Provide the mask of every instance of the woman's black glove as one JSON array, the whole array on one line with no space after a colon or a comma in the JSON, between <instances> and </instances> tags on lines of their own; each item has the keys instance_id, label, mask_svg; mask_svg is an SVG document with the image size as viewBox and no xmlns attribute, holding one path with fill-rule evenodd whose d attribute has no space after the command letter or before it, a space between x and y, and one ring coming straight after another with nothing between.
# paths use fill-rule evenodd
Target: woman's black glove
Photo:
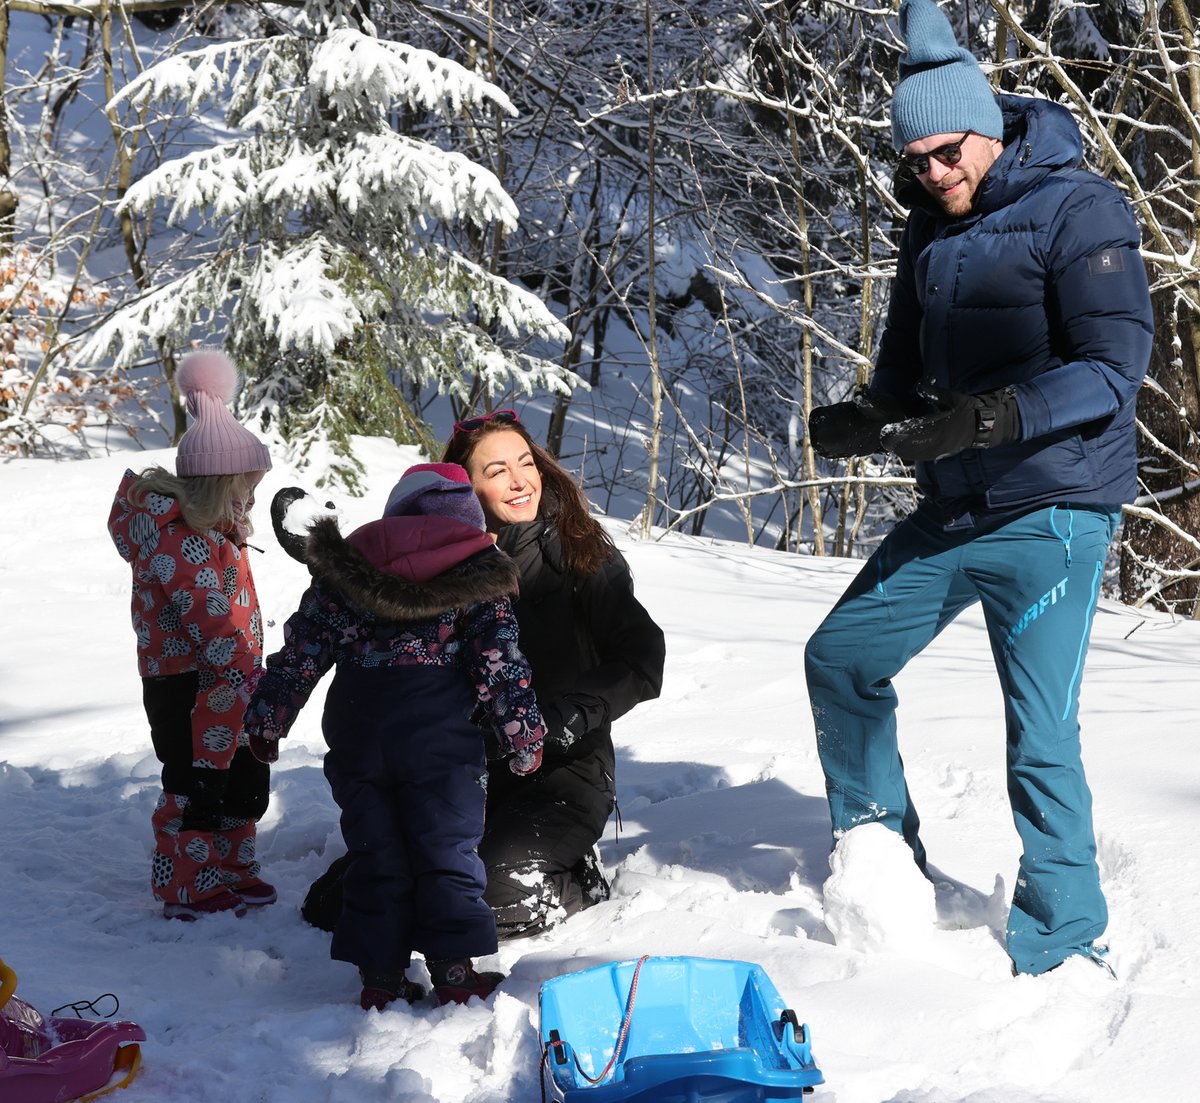
<instances>
[{"instance_id":1,"label":"woman's black glove","mask_svg":"<svg viewBox=\"0 0 1200 1103\"><path fill-rule=\"evenodd\" d=\"M876 396L864 391L849 401L813 408L808 419L808 433L815 453L828 458L841 458L870 455L884 450L880 438L881 430L888 424L904 417L907 409L904 403L886 396Z\"/></svg>"},{"instance_id":2,"label":"woman's black glove","mask_svg":"<svg viewBox=\"0 0 1200 1103\"><path fill-rule=\"evenodd\" d=\"M587 720L582 708L565 698L539 706L546 730L545 739L546 750L553 754L561 754L569 751L587 732Z\"/></svg>"},{"instance_id":3,"label":"woman's black glove","mask_svg":"<svg viewBox=\"0 0 1200 1103\"><path fill-rule=\"evenodd\" d=\"M306 562L307 530L312 521L323 515L336 514L334 502L326 502L323 507L306 491L299 487L290 486L281 489L273 497L270 510L273 530L280 545L289 556L301 562Z\"/></svg>"},{"instance_id":4,"label":"woman's black glove","mask_svg":"<svg viewBox=\"0 0 1200 1103\"><path fill-rule=\"evenodd\" d=\"M1020 416L1015 392L1010 388L977 395L943 392L924 396L935 406L932 412L886 425L881 431L881 444L907 463L933 460L940 457L955 454L971 447L986 448L1015 441L1020 436Z\"/></svg>"}]
</instances>

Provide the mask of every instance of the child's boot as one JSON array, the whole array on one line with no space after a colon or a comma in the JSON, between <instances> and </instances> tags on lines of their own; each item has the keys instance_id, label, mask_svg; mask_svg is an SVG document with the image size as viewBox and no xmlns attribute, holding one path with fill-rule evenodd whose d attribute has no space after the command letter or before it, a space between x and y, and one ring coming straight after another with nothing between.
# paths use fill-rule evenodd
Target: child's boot
<instances>
[{"instance_id":1,"label":"child's boot","mask_svg":"<svg viewBox=\"0 0 1200 1103\"><path fill-rule=\"evenodd\" d=\"M381 1010L399 999L411 1004L423 998L426 994L426 989L421 985L408 979L402 970L380 970L360 968L360 975L363 987L360 996L360 1005L363 1010Z\"/></svg>"},{"instance_id":2,"label":"child's boot","mask_svg":"<svg viewBox=\"0 0 1200 1103\"><path fill-rule=\"evenodd\" d=\"M155 837L155 851L152 862L152 890L156 899L163 903L163 913L166 918L196 920L202 915L229 911L241 918L247 911L242 899L230 891L220 866L213 833L193 830L181 831L181 824L187 798L164 792L160 798L152 819Z\"/></svg>"},{"instance_id":3,"label":"child's boot","mask_svg":"<svg viewBox=\"0 0 1200 1103\"><path fill-rule=\"evenodd\" d=\"M242 899L227 889L222 889L215 894L193 903L164 903L163 912L165 918L187 921L194 921L205 915L229 911L240 919L247 913L247 907Z\"/></svg>"},{"instance_id":4,"label":"child's boot","mask_svg":"<svg viewBox=\"0 0 1200 1103\"><path fill-rule=\"evenodd\" d=\"M273 904L277 899L276 889L259 876L261 868L256 858L256 820L222 816L220 830L213 833L215 846L230 889L243 899L245 904L252 907Z\"/></svg>"},{"instance_id":5,"label":"child's boot","mask_svg":"<svg viewBox=\"0 0 1200 1103\"><path fill-rule=\"evenodd\" d=\"M505 978L504 974L497 972L476 972L470 958L427 959L426 963L434 988L434 994L439 1006L449 1003L466 1004L471 997L486 999Z\"/></svg>"}]
</instances>

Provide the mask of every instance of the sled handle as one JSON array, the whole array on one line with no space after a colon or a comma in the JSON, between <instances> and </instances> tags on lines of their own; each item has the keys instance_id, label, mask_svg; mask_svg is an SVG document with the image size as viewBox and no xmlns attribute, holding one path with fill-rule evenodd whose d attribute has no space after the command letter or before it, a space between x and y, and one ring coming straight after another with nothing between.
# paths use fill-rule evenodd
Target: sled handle
<instances>
[{"instance_id":1,"label":"sled handle","mask_svg":"<svg viewBox=\"0 0 1200 1103\"><path fill-rule=\"evenodd\" d=\"M0 1010L4 1007L17 988L17 978L15 972L0 958Z\"/></svg>"}]
</instances>

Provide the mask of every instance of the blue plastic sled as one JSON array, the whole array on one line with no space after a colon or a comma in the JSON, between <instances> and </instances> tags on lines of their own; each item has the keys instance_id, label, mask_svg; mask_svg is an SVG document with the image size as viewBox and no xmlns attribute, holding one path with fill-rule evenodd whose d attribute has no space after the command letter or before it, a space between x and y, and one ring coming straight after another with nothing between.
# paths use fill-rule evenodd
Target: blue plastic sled
<instances>
[{"instance_id":1,"label":"blue plastic sled","mask_svg":"<svg viewBox=\"0 0 1200 1103\"><path fill-rule=\"evenodd\" d=\"M540 987L540 1033L555 1099L564 1103L765 1103L798 1099L825 1080L813 1061L807 1025L799 1023L761 967L747 962L693 957L648 957L636 960L607 964L550 979ZM614 1062L614 1053L627 1023L627 1033ZM637 991L630 997L636 972Z\"/></svg>"}]
</instances>

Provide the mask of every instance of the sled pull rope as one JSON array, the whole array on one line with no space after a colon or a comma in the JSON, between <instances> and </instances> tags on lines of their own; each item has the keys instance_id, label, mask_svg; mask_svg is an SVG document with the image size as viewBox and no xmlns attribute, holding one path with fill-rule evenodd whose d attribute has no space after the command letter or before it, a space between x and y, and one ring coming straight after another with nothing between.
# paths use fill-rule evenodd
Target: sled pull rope
<instances>
[{"instance_id":1,"label":"sled pull rope","mask_svg":"<svg viewBox=\"0 0 1200 1103\"><path fill-rule=\"evenodd\" d=\"M575 1066L580 1075L592 1085L597 1085L605 1079L614 1067L627 1037L633 1011L641 968L651 955L640 956L634 970L620 1033L612 1055L604 1069L595 1077L590 1076L581 1066L577 1056L574 1057ZM545 1082L545 1072L551 1048L565 1045L564 1040L555 1040L544 1043L539 1071L539 1080L542 1103L546 1103Z\"/></svg>"},{"instance_id":2,"label":"sled pull rope","mask_svg":"<svg viewBox=\"0 0 1200 1103\"><path fill-rule=\"evenodd\" d=\"M98 1019L113 1018L118 1012L120 1008L119 1000L115 993L105 992L91 1001L84 999L62 1005L50 1012L51 1017L56 1016L61 1012L68 1010L72 1011L77 1018L84 1018L84 1011L89 1012ZM114 1007L107 1013L100 1011L97 1005L104 999L112 999Z\"/></svg>"}]
</instances>

